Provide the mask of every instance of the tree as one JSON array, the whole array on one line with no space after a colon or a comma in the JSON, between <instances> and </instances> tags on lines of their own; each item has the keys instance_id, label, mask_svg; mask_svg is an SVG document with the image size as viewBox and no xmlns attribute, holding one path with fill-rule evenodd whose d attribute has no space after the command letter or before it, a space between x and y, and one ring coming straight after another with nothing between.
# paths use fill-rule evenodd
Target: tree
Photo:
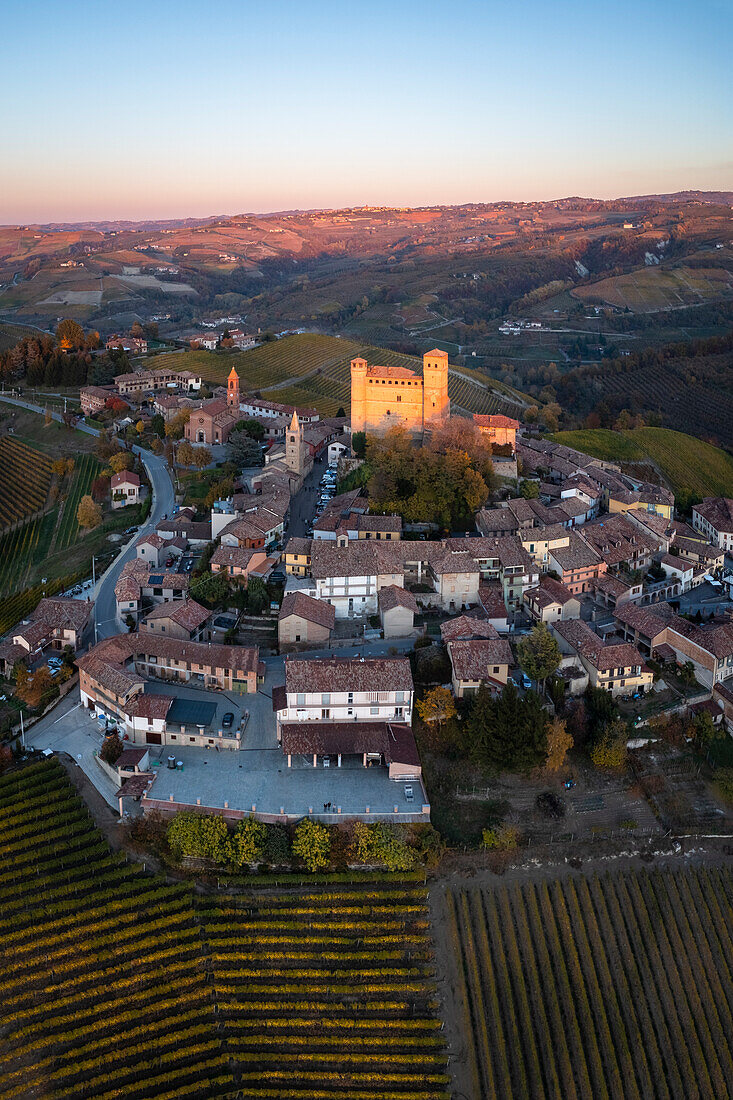
<instances>
[{"instance_id":1,"label":"tree","mask_svg":"<svg viewBox=\"0 0 733 1100\"><path fill-rule=\"evenodd\" d=\"M101 759L110 765L114 765L122 754L124 747L122 741L116 731L106 736L99 753Z\"/></svg>"},{"instance_id":2,"label":"tree","mask_svg":"<svg viewBox=\"0 0 733 1100\"><path fill-rule=\"evenodd\" d=\"M182 409L177 413L165 424L164 433L167 438L174 440L178 440L183 438L185 427L190 418L190 409Z\"/></svg>"},{"instance_id":3,"label":"tree","mask_svg":"<svg viewBox=\"0 0 733 1100\"><path fill-rule=\"evenodd\" d=\"M56 329L56 337L63 351L68 351L77 348L83 348L85 340L84 332L81 326L75 320L67 318L61 321Z\"/></svg>"},{"instance_id":4,"label":"tree","mask_svg":"<svg viewBox=\"0 0 733 1100\"><path fill-rule=\"evenodd\" d=\"M100 525L102 521L102 510L99 504L95 502L92 496L88 494L82 497L77 509L77 521L80 527L87 529L92 529Z\"/></svg>"},{"instance_id":5,"label":"tree","mask_svg":"<svg viewBox=\"0 0 733 1100\"><path fill-rule=\"evenodd\" d=\"M206 571L192 581L189 591L192 598L210 608L219 607L227 600L229 593L229 583L226 573L222 571L215 573Z\"/></svg>"},{"instance_id":6,"label":"tree","mask_svg":"<svg viewBox=\"0 0 733 1100\"><path fill-rule=\"evenodd\" d=\"M62 478L66 475L67 468L65 459L61 458L52 462L52 471L57 477Z\"/></svg>"},{"instance_id":7,"label":"tree","mask_svg":"<svg viewBox=\"0 0 733 1100\"><path fill-rule=\"evenodd\" d=\"M227 444L227 453L228 457L238 469L262 465L262 455L259 444L245 430L232 431Z\"/></svg>"},{"instance_id":8,"label":"tree","mask_svg":"<svg viewBox=\"0 0 733 1100\"><path fill-rule=\"evenodd\" d=\"M183 440L178 446L176 455L178 464L187 467L193 466L196 461L196 455L195 450L187 440Z\"/></svg>"},{"instance_id":9,"label":"tree","mask_svg":"<svg viewBox=\"0 0 733 1100\"><path fill-rule=\"evenodd\" d=\"M531 633L520 641L517 646L517 654L520 666L533 679L542 683L543 689L546 678L556 671L560 663L561 655L558 643L544 622L537 622Z\"/></svg>"},{"instance_id":10,"label":"tree","mask_svg":"<svg viewBox=\"0 0 733 1100\"><path fill-rule=\"evenodd\" d=\"M627 728L621 720L615 720L607 725L595 742L590 753L592 763L598 770L615 772L620 771L625 767L627 755Z\"/></svg>"},{"instance_id":11,"label":"tree","mask_svg":"<svg viewBox=\"0 0 733 1100\"><path fill-rule=\"evenodd\" d=\"M427 692L424 697L416 702L416 708L421 719L428 724L436 723L439 725L457 715L454 699L450 690L441 686L436 686Z\"/></svg>"},{"instance_id":12,"label":"tree","mask_svg":"<svg viewBox=\"0 0 733 1100\"><path fill-rule=\"evenodd\" d=\"M135 321L132 325L130 330L131 336L137 338L141 338L144 334L143 326L139 321Z\"/></svg>"},{"instance_id":13,"label":"tree","mask_svg":"<svg viewBox=\"0 0 733 1100\"><path fill-rule=\"evenodd\" d=\"M258 442L260 442L264 439L265 433L265 428L257 419L248 419L242 423L242 429L252 438Z\"/></svg>"},{"instance_id":14,"label":"tree","mask_svg":"<svg viewBox=\"0 0 733 1100\"><path fill-rule=\"evenodd\" d=\"M692 736L694 746L698 752L706 752L713 741L725 736L723 729L715 726L711 714L707 711L702 711L693 718L687 733Z\"/></svg>"},{"instance_id":15,"label":"tree","mask_svg":"<svg viewBox=\"0 0 733 1100\"><path fill-rule=\"evenodd\" d=\"M561 771L564 766L567 755L573 745L573 736L567 731L565 722L555 717L548 725L547 734L547 755L544 769L546 773L555 774Z\"/></svg>"},{"instance_id":16,"label":"tree","mask_svg":"<svg viewBox=\"0 0 733 1100\"><path fill-rule=\"evenodd\" d=\"M105 408L118 415L122 414L130 409L130 405L121 398L117 396L111 396L105 403Z\"/></svg>"},{"instance_id":17,"label":"tree","mask_svg":"<svg viewBox=\"0 0 733 1100\"><path fill-rule=\"evenodd\" d=\"M559 421L562 411L559 404L553 402L541 408L540 419L549 432L557 432L559 425Z\"/></svg>"},{"instance_id":18,"label":"tree","mask_svg":"<svg viewBox=\"0 0 733 1100\"><path fill-rule=\"evenodd\" d=\"M356 457L360 458L364 458L366 454L366 449L367 441L365 432L360 431L352 433L351 441L352 449Z\"/></svg>"},{"instance_id":19,"label":"tree","mask_svg":"<svg viewBox=\"0 0 733 1100\"><path fill-rule=\"evenodd\" d=\"M129 451L120 450L111 456L109 460L109 466L116 474L126 470L131 470L134 464L134 457Z\"/></svg>"},{"instance_id":20,"label":"tree","mask_svg":"<svg viewBox=\"0 0 733 1100\"><path fill-rule=\"evenodd\" d=\"M165 435L165 420L161 414L157 413L151 418L151 430L158 438L162 439Z\"/></svg>"},{"instance_id":21,"label":"tree","mask_svg":"<svg viewBox=\"0 0 733 1100\"><path fill-rule=\"evenodd\" d=\"M185 857L210 859L219 863L227 863L230 855L229 833L225 822L220 816L198 814L192 811L178 813L169 826L166 836L171 851L175 859L179 860Z\"/></svg>"},{"instance_id":22,"label":"tree","mask_svg":"<svg viewBox=\"0 0 733 1100\"><path fill-rule=\"evenodd\" d=\"M269 596L266 584L261 578L252 576L248 578L247 587L247 603L248 609L253 615L261 614L265 607L269 601Z\"/></svg>"},{"instance_id":23,"label":"tree","mask_svg":"<svg viewBox=\"0 0 733 1100\"><path fill-rule=\"evenodd\" d=\"M110 483L107 477L100 475L93 480L91 487L91 495L96 502L100 502L105 499L110 490Z\"/></svg>"},{"instance_id":24,"label":"tree","mask_svg":"<svg viewBox=\"0 0 733 1100\"><path fill-rule=\"evenodd\" d=\"M519 489L520 496L525 499L537 499L539 496L539 484L535 481L526 479L521 482Z\"/></svg>"},{"instance_id":25,"label":"tree","mask_svg":"<svg viewBox=\"0 0 733 1100\"><path fill-rule=\"evenodd\" d=\"M249 817L239 823L230 841L231 862L238 866L255 863L262 857L267 837L267 827L255 818Z\"/></svg>"},{"instance_id":26,"label":"tree","mask_svg":"<svg viewBox=\"0 0 733 1100\"><path fill-rule=\"evenodd\" d=\"M336 418L342 418L346 417L346 413L344 407L339 407L339 408L336 413Z\"/></svg>"},{"instance_id":27,"label":"tree","mask_svg":"<svg viewBox=\"0 0 733 1100\"><path fill-rule=\"evenodd\" d=\"M195 466L199 469L204 469L212 463L213 459L212 452L206 447L200 446L193 449Z\"/></svg>"},{"instance_id":28,"label":"tree","mask_svg":"<svg viewBox=\"0 0 733 1100\"><path fill-rule=\"evenodd\" d=\"M503 770L527 771L544 761L547 755L547 717L538 695L530 690L520 699L515 685L509 681L498 699L493 698L488 687L483 683L473 699L466 725L466 736L470 745L471 754L479 763Z\"/></svg>"},{"instance_id":29,"label":"tree","mask_svg":"<svg viewBox=\"0 0 733 1100\"><path fill-rule=\"evenodd\" d=\"M384 866L391 871L406 871L413 867L416 861L416 853L408 845L395 827L389 823L367 824L363 822L357 822L354 827L354 836L353 851L356 859L363 864Z\"/></svg>"},{"instance_id":30,"label":"tree","mask_svg":"<svg viewBox=\"0 0 733 1100\"><path fill-rule=\"evenodd\" d=\"M135 425L136 432L140 435L144 432L145 428L144 422L142 420L138 420Z\"/></svg>"},{"instance_id":31,"label":"tree","mask_svg":"<svg viewBox=\"0 0 733 1100\"><path fill-rule=\"evenodd\" d=\"M327 868L330 862L331 842L330 831L326 826L309 818L304 818L296 828L292 848L293 854L303 862L309 871L313 872Z\"/></svg>"},{"instance_id":32,"label":"tree","mask_svg":"<svg viewBox=\"0 0 733 1100\"><path fill-rule=\"evenodd\" d=\"M16 695L31 707L40 707L59 691L47 665L41 665L32 676L26 672L24 677L21 673L21 683L16 678Z\"/></svg>"}]
</instances>

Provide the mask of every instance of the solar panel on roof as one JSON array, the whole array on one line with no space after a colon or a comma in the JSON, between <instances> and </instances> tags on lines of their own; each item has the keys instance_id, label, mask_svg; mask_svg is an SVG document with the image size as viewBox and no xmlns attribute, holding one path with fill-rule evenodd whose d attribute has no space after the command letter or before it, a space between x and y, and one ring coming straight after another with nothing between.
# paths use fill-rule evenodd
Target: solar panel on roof
<instances>
[{"instance_id":1,"label":"solar panel on roof","mask_svg":"<svg viewBox=\"0 0 733 1100\"><path fill-rule=\"evenodd\" d=\"M150 584L161 584L163 580L163 574L159 575L151 575L148 580Z\"/></svg>"}]
</instances>

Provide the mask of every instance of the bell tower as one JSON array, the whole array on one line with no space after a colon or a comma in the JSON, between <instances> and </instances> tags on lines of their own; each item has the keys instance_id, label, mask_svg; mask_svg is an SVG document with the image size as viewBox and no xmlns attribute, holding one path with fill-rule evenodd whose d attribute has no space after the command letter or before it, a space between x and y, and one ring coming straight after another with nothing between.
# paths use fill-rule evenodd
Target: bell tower
<instances>
[{"instance_id":1,"label":"bell tower","mask_svg":"<svg viewBox=\"0 0 733 1100\"><path fill-rule=\"evenodd\" d=\"M239 376L233 367L227 379L227 404L230 410L238 415L239 412L239 405L240 401L239 390Z\"/></svg>"},{"instance_id":2,"label":"bell tower","mask_svg":"<svg viewBox=\"0 0 733 1100\"><path fill-rule=\"evenodd\" d=\"M292 420L286 434L286 465L289 471L299 478L303 476L305 466L304 451L305 446L302 436L302 429L298 417L297 410L294 410Z\"/></svg>"}]
</instances>

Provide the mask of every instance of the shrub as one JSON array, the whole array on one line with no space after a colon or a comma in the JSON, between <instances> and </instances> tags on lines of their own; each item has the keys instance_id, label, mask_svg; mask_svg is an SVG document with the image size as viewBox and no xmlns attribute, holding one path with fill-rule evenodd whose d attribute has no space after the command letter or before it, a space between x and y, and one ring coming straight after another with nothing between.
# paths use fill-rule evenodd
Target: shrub
<instances>
[{"instance_id":1,"label":"shrub","mask_svg":"<svg viewBox=\"0 0 733 1100\"><path fill-rule=\"evenodd\" d=\"M617 721L608 725L592 747L590 754L593 765L598 769L604 771L618 771L623 769L626 763L627 753L627 732L623 722Z\"/></svg>"},{"instance_id":2,"label":"shrub","mask_svg":"<svg viewBox=\"0 0 733 1100\"><path fill-rule=\"evenodd\" d=\"M238 866L257 862L262 856L264 850L267 834L267 829L265 825L254 818L249 817L239 823L229 843L230 862Z\"/></svg>"},{"instance_id":3,"label":"shrub","mask_svg":"<svg viewBox=\"0 0 733 1100\"><path fill-rule=\"evenodd\" d=\"M179 859L186 857L207 858L222 863L227 862L230 854L230 846L228 830L225 821L220 817L212 815L202 815L190 811L177 814L169 826L167 832L167 840L174 858Z\"/></svg>"},{"instance_id":4,"label":"shrub","mask_svg":"<svg viewBox=\"0 0 733 1100\"><path fill-rule=\"evenodd\" d=\"M517 848L520 837L520 833L518 827L504 823L494 827L484 829L482 833L482 847L489 851L512 851Z\"/></svg>"},{"instance_id":5,"label":"shrub","mask_svg":"<svg viewBox=\"0 0 733 1100\"><path fill-rule=\"evenodd\" d=\"M116 732L106 737L100 750L100 756L103 761L110 765L114 765L122 754L124 745Z\"/></svg>"}]
</instances>

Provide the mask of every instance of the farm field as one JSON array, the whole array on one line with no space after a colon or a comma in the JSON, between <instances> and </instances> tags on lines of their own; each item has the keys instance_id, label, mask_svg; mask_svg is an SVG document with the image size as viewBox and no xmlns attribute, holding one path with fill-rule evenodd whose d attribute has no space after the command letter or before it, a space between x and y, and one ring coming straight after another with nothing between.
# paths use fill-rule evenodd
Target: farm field
<instances>
[{"instance_id":1,"label":"farm field","mask_svg":"<svg viewBox=\"0 0 733 1100\"><path fill-rule=\"evenodd\" d=\"M646 427L616 433L605 429L593 429L555 433L552 438L556 441L602 459L637 462L650 461L655 464L676 494L686 490L705 496L733 496L733 459L724 451L689 435L667 429Z\"/></svg>"},{"instance_id":2,"label":"farm field","mask_svg":"<svg viewBox=\"0 0 733 1100\"><path fill-rule=\"evenodd\" d=\"M0 441L0 529L5 529L22 518L40 511L45 507L52 479L51 462L47 457L18 439L5 435Z\"/></svg>"},{"instance_id":3,"label":"farm field","mask_svg":"<svg viewBox=\"0 0 733 1100\"><path fill-rule=\"evenodd\" d=\"M425 888L413 880L351 886L316 883L305 888L263 886L236 894L198 896L189 884L171 885L111 852L58 762L52 760L0 778L0 985L4 1009L0 1046L0 1093L7 1100L34 1097L161 1100L246 1096L248 1100L443 1100L447 1095L443 1042L434 1002Z\"/></svg>"},{"instance_id":4,"label":"farm field","mask_svg":"<svg viewBox=\"0 0 733 1100\"><path fill-rule=\"evenodd\" d=\"M654 266L646 267L630 273L616 276L576 288L572 292L573 297L583 300L599 300L621 308L628 307L633 312L649 312L679 308L686 305L696 305L708 300L713 300L733 293L733 274L722 267L692 268L683 266L671 268Z\"/></svg>"},{"instance_id":5,"label":"farm field","mask_svg":"<svg viewBox=\"0 0 733 1100\"><path fill-rule=\"evenodd\" d=\"M77 458L80 453L94 450L96 443L95 437L75 429L68 429L62 424L55 421L50 424L45 425L43 415L15 406L10 405L0 400L0 435L5 436L10 430L17 441L23 442L54 459L67 456Z\"/></svg>"},{"instance_id":6,"label":"farm field","mask_svg":"<svg viewBox=\"0 0 733 1100\"><path fill-rule=\"evenodd\" d=\"M461 1037L468 1039L468 1074L472 1096L522 1100L526 1097L574 1100L682 1100L730 1096L733 1092L733 992L731 918L733 879L729 869L612 873L599 878L572 877L518 886L448 891L445 896L448 934L447 951L456 975L455 987Z\"/></svg>"},{"instance_id":7,"label":"farm field","mask_svg":"<svg viewBox=\"0 0 733 1100\"><path fill-rule=\"evenodd\" d=\"M323 416L333 416L339 407L350 410L350 361L356 357L364 357L371 364L408 367L421 373L422 363L420 359L387 349L330 336L307 333L284 338L241 353L190 352L157 356L151 365L199 370L204 378L216 384L223 384L233 365L239 374L241 389L260 392L265 399L293 404L315 406ZM469 412L515 414L534 400L476 371L452 367L449 379L449 397Z\"/></svg>"}]
</instances>

